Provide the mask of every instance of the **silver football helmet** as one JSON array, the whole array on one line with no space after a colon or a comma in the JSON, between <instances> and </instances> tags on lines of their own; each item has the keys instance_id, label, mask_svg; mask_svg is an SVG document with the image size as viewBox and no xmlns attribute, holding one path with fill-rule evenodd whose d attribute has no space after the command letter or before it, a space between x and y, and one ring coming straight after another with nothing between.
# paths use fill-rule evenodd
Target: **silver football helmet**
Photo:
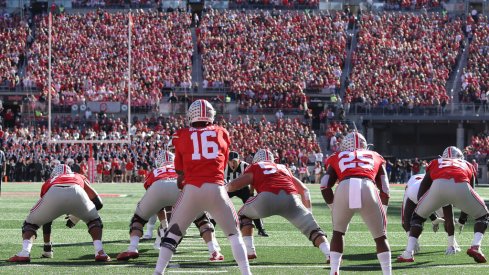
<instances>
[{"instance_id":1,"label":"silver football helmet","mask_svg":"<svg viewBox=\"0 0 489 275\"><path fill-rule=\"evenodd\" d=\"M271 151L270 151L266 149L259 149L254 155L252 163L255 163L265 161L270 162L274 162L274 157Z\"/></svg>"},{"instance_id":2,"label":"silver football helmet","mask_svg":"<svg viewBox=\"0 0 489 275\"><path fill-rule=\"evenodd\" d=\"M454 159L464 159L463 153L461 150L454 146L448 146L444 151L442 155L443 158Z\"/></svg>"},{"instance_id":3,"label":"silver football helmet","mask_svg":"<svg viewBox=\"0 0 489 275\"><path fill-rule=\"evenodd\" d=\"M353 151L357 149L367 149L368 145L366 140L364 136L358 132L354 131L355 132L351 132L345 136L341 142L340 147L340 151Z\"/></svg>"},{"instance_id":4,"label":"silver football helmet","mask_svg":"<svg viewBox=\"0 0 489 275\"><path fill-rule=\"evenodd\" d=\"M52 177L50 178L55 177L64 174L66 174L73 173L68 165L64 164L57 164L53 169L50 176Z\"/></svg>"},{"instance_id":5,"label":"silver football helmet","mask_svg":"<svg viewBox=\"0 0 489 275\"><path fill-rule=\"evenodd\" d=\"M215 116L216 112L212 105L206 100L201 99L193 102L190 106L187 112L187 118L190 124L194 123L195 122L208 122L213 123L214 121Z\"/></svg>"}]
</instances>

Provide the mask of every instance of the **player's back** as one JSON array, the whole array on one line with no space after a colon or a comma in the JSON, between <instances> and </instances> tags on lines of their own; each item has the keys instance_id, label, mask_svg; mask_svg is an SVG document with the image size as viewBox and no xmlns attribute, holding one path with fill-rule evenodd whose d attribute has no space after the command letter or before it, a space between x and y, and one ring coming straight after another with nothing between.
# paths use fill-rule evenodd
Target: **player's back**
<instances>
[{"instance_id":1,"label":"player's back","mask_svg":"<svg viewBox=\"0 0 489 275\"><path fill-rule=\"evenodd\" d=\"M377 152L369 150L361 149L350 151L343 151L333 154L328 162L332 167L335 171L340 181L346 178L353 177L368 178L374 181L377 174L380 168L385 162L382 156L380 156Z\"/></svg>"},{"instance_id":2,"label":"player's back","mask_svg":"<svg viewBox=\"0 0 489 275\"><path fill-rule=\"evenodd\" d=\"M53 177L46 181L43 185L41 189L41 197L54 185L78 185L83 188L84 188L86 182L88 182L88 181L85 176L82 175L77 173L68 173Z\"/></svg>"},{"instance_id":3,"label":"player's back","mask_svg":"<svg viewBox=\"0 0 489 275\"><path fill-rule=\"evenodd\" d=\"M475 176L475 170L471 164L465 160L461 159L439 158L430 162L426 170L429 171L432 180L441 179L453 179L457 182L470 182L472 177Z\"/></svg>"},{"instance_id":4,"label":"player's back","mask_svg":"<svg viewBox=\"0 0 489 275\"><path fill-rule=\"evenodd\" d=\"M173 163L169 163L167 164L166 164L161 167L154 169L150 174L149 172L147 176L144 183L144 188L147 189L155 182L159 180L163 180L176 179L177 177L176 171Z\"/></svg>"},{"instance_id":5,"label":"player's back","mask_svg":"<svg viewBox=\"0 0 489 275\"><path fill-rule=\"evenodd\" d=\"M253 173L253 186L258 193L265 192L271 192L277 194L282 190L289 194L297 194L298 192L293 182L292 176L289 171L284 165L271 162L260 162L252 164L244 173Z\"/></svg>"},{"instance_id":6,"label":"player's back","mask_svg":"<svg viewBox=\"0 0 489 275\"><path fill-rule=\"evenodd\" d=\"M224 172L228 157L230 141L228 131L218 125L210 125L202 128L196 128L192 127L179 130L173 137L173 144L175 147L175 169L178 171L183 171L185 175L185 184L190 184L200 186L204 183L216 183L222 185L224 184Z\"/></svg>"}]
</instances>

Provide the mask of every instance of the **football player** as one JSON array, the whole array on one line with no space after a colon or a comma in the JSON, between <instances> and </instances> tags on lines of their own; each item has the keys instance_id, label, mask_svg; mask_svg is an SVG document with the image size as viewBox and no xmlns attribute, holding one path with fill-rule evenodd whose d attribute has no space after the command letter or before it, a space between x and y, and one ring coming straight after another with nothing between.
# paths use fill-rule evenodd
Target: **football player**
<instances>
[{"instance_id":1,"label":"football player","mask_svg":"<svg viewBox=\"0 0 489 275\"><path fill-rule=\"evenodd\" d=\"M359 212L369 229L376 243L377 257L380 263L383 274L392 274L390 247L386 235L386 213L389 197L389 185L383 157L376 152L367 149L367 143L363 135L357 132L350 132L340 143L339 151L330 156L328 160L326 173L321 180L321 191L324 199L332 211L333 231L330 256L331 262L331 269L330 274L338 274L343 251L343 239L353 215ZM337 180L339 183L334 194L332 188Z\"/></svg>"},{"instance_id":2,"label":"football player","mask_svg":"<svg viewBox=\"0 0 489 275\"><path fill-rule=\"evenodd\" d=\"M230 182L240 176L246 170L249 165L246 161L241 161L238 152L231 151L229 154L228 163L225 170L225 174L227 182ZM241 189L237 190L233 192L228 192L229 197L232 198L236 196L242 200L243 204L251 197L252 197L254 193L254 189L247 185ZM254 219L253 222L258 230L258 235L265 237L269 237L263 226L263 223L261 219Z\"/></svg>"},{"instance_id":3,"label":"football player","mask_svg":"<svg viewBox=\"0 0 489 275\"><path fill-rule=\"evenodd\" d=\"M121 261L125 261L139 257L138 247L140 238L143 234L143 228L149 218L158 212L158 216L162 225L166 223L166 215L164 207L175 205L180 195L180 191L176 181L177 176L174 165L174 154L164 150L159 153L155 162L156 168L147 177L145 181L144 186L147 191L138 203L130 225L130 244L127 250L121 253L117 256L117 260ZM210 261L223 261L225 257L219 252L220 249L214 236L214 228L205 213L201 212L195 222L200 231L201 235L207 244L210 255ZM164 236L165 228L163 225L158 231L159 238L156 238L156 244L159 245L161 241L161 236Z\"/></svg>"},{"instance_id":4,"label":"football player","mask_svg":"<svg viewBox=\"0 0 489 275\"><path fill-rule=\"evenodd\" d=\"M430 162L426 169L426 173L420 185L418 196L418 204L414 211L411 220L410 234L407 246L405 250L397 259L398 262L414 262L413 252L418 239L422 232L423 224L432 212L447 204L451 204L460 209L464 212L476 218L476 222L474 226L474 235L472 246L467 250L467 254L471 257L478 263L485 263L486 259L481 249L481 242L489 221L489 213L484 201L475 191L473 188L476 183L476 172L473 166L468 162L464 160L463 154L457 147L449 146L444 151L441 157Z\"/></svg>"},{"instance_id":5,"label":"football player","mask_svg":"<svg viewBox=\"0 0 489 275\"><path fill-rule=\"evenodd\" d=\"M401 211L401 215L402 225L409 237L410 224L412 215L418 202L417 195L419 191L420 184L425 174L415 174L408 180L405 191ZM455 230L453 220L453 211L451 205L447 205L433 213L429 217L432 223L433 232L438 232L439 224L443 223L448 236L448 246L445 253L447 255L452 255L461 251L459 246L455 238L454 233ZM414 250L414 254L419 253L419 243L417 243Z\"/></svg>"},{"instance_id":6,"label":"football player","mask_svg":"<svg viewBox=\"0 0 489 275\"><path fill-rule=\"evenodd\" d=\"M204 211L209 212L222 229L230 242L233 254L242 274L251 274L250 268L243 240L238 226L239 222L232 202L227 195L224 185L224 170L228 159L230 139L227 130L219 126L213 124L216 111L207 100L197 100L190 105L187 114L190 127L178 130L173 137L173 144L175 148L175 169L178 175L177 181L182 190L181 195L173 210L173 214L166 232L162 239L160 252L154 274L162 274L181 240L192 221Z\"/></svg>"},{"instance_id":7,"label":"football player","mask_svg":"<svg viewBox=\"0 0 489 275\"><path fill-rule=\"evenodd\" d=\"M107 262L111 260L109 256L104 252L101 239L103 225L98 212L103 206L102 202L96 191L91 187L87 178L80 174L72 172L68 165L62 164L58 164L54 168L51 174L51 178L43 184L40 194L41 198L30 211L22 227L23 246L21 251L7 261L11 262L30 262L30 254L34 238L37 237L37 229L41 226L46 225L44 228L44 234L50 234L50 223L59 216L70 213L84 221L87 225L89 233L92 237L95 250L95 261L103 262ZM46 255L42 254L46 257L52 257L52 253Z\"/></svg>"},{"instance_id":8,"label":"football player","mask_svg":"<svg viewBox=\"0 0 489 275\"><path fill-rule=\"evenodd\" d=\"M271 152L265 149L259 149L253 158L253 162L241 176L234 180L226 186L228 192L234 192L250 185L257 191L257 195L249 199L238 212L243 236L247 250L248 259L253 259L257 258L253 240L253 224L252 219L257 219L277 215L284 217L303 233L324 255L327 262L329 254L329 243L324 232L321 229L312 214L311 207L310 194L307 188L300 180L293 176L289 170L283 165L274 163L274 158Z\"/></svg>"}]
</instances>

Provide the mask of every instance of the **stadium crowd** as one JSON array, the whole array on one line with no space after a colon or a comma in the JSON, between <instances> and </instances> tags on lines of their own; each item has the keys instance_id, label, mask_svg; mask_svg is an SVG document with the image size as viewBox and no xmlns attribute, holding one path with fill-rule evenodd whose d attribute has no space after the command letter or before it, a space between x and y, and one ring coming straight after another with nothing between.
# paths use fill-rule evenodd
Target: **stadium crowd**
<instances>
[{"instance_id":1,"label":"stadium crowd","mask_svg":"<svg viewBox=\"0 0 489 275\"><path fill-rule=\"evenodd\" d=\"M234 2L237 7L242 8L250 7L271 8L275 8L296 9L301 8L314 9L319 7L319 0L236 0L232 2Z\"/></svg>"},{"instance_id":2,"label":"stadium crowd","mask_svg":"<svg viewBox=\"0 0 489 275\"><path fill-rule=\"evenodd\" d=\"M486 131L473 136L472 136L471 140L470 145L465 148L465 152L469 155L473 156L478 159L483 159L489 156L489 132L487 131Z\"/></svg>"},{"instance_id":3,"label":"stadium crowd","mask_svg":"<svg viewBox=\"0 0 489 275\"><path fill-rule=\"evenodd\" d=\"M470 45L468 62L463 74L462 75L462 88L460 92L459 99L460 102L473 102L481 104L486 108L489 95L489 32L489 21L487 16L479 16L477 22L469 15L467 22L470 27L472 40Z\"/></svg>"},{"instance_id":4,"label":"stadium crowd","mask_svg":"<svg viewBox=\"0 0 489 275\"><path fill-rule=\"evenodd\" d=\"M374 107L387 107L412 109L419 106L445 106L450 100L445 87L448 78L455 65L463 37L462 30L462 21L458 19L451 20L447 16L440 14L414 14L404 13L400 14L386 13L377 14L371 13L366 13L361 16L358 38L358 48L352 58L352 70L346 91L344 102L358 103L367 109Z\"/></svg>"},{"instance_id":5,"label":"stadium crowd","mask_svg":"<svg viewBox=\"0 0 489 275\"><path fill-rule=\"evenodd\" d=\"M12 88L19 84L20 80L18 73L18 69L23 61L27 38L28 30L26 22L20 20L20 16L5 16L0 13L0 41L2 41L0 44L0 86L6 86Z\"/></svg>"},{"instance_id":6,"label":"stadium crowd","mask_svg":"<svg viewBox=\"0 0 489 275\"><path fill-rule=\"evenodd\" d=\"M305 88L339 88L339 81L345 56L346 41L345 22L340 12L329 15L318 13L313 14L283 11L263 11L252 13L230 10L221 11L209 10L203 18L200 29L197 30L199 50L202 55L203 67L204 87L229 87L244 107L257 105L261 108L297 108L306 101Z\"/></svg>"},{"instance_id":7,"label":"stadium crowd","mask_svg":"<svg viewBox=\"0 0 489 275\"><path fill-rule=\"evenodd\" d=\"M128 15L124 13L90 12L83 14L58 15L53 20L53 49L52 54L53 104L63 104L82 103L86 101L112 101L127 102L128 44ZM192 41L188 27L190 20L185 14L175 12L162 15L154 11L138 11L133 14L132 43L132 82L131 105L136 106L153 105L160 101L162 88L175 86L190 87L191 69ZM46 96L48 90L46 81L48 72L48 20L45 16L38 19L40 25L35 42L28 52L29 60L27 71L26 82L39 88Z\"/></svg>"}]
</instances>

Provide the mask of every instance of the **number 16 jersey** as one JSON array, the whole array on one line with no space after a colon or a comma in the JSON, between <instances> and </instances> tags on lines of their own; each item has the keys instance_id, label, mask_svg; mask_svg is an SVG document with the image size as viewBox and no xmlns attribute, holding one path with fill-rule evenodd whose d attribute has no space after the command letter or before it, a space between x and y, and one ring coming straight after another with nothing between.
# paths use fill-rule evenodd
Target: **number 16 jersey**
<instances>
[{"instance_id":1,"label":"number 16 jersey","mask_svg":"<svg viewBox=\"0 0 489 275\"><path fill-rule=\"evenodd\" d=\"M217 125L210 125L204 128L195 128L191 127L178 130L173 137L173 144L175 147L175 170L184 172L184 183L194 185L199 187L206 183L212 183L224 185L224 170L227 164L228 159L230 139L227 130Z\"/></svg>"},{"instance_id":2,"label":"number 16 jersey","mask_svg":"<svg viewBox=\"0 0 489 275\"><path fill-rule=\"evenodd\" d=\"M335 171L338 177L339 182L348 177L368 178L374 182L375 182L375 178L378 173L380 168L385 162L384 158L381 155L374 151L366 150L357 150L353 151L346 151L338 152L330 156L327 162Z\"/></svg>"}]
</instances>

